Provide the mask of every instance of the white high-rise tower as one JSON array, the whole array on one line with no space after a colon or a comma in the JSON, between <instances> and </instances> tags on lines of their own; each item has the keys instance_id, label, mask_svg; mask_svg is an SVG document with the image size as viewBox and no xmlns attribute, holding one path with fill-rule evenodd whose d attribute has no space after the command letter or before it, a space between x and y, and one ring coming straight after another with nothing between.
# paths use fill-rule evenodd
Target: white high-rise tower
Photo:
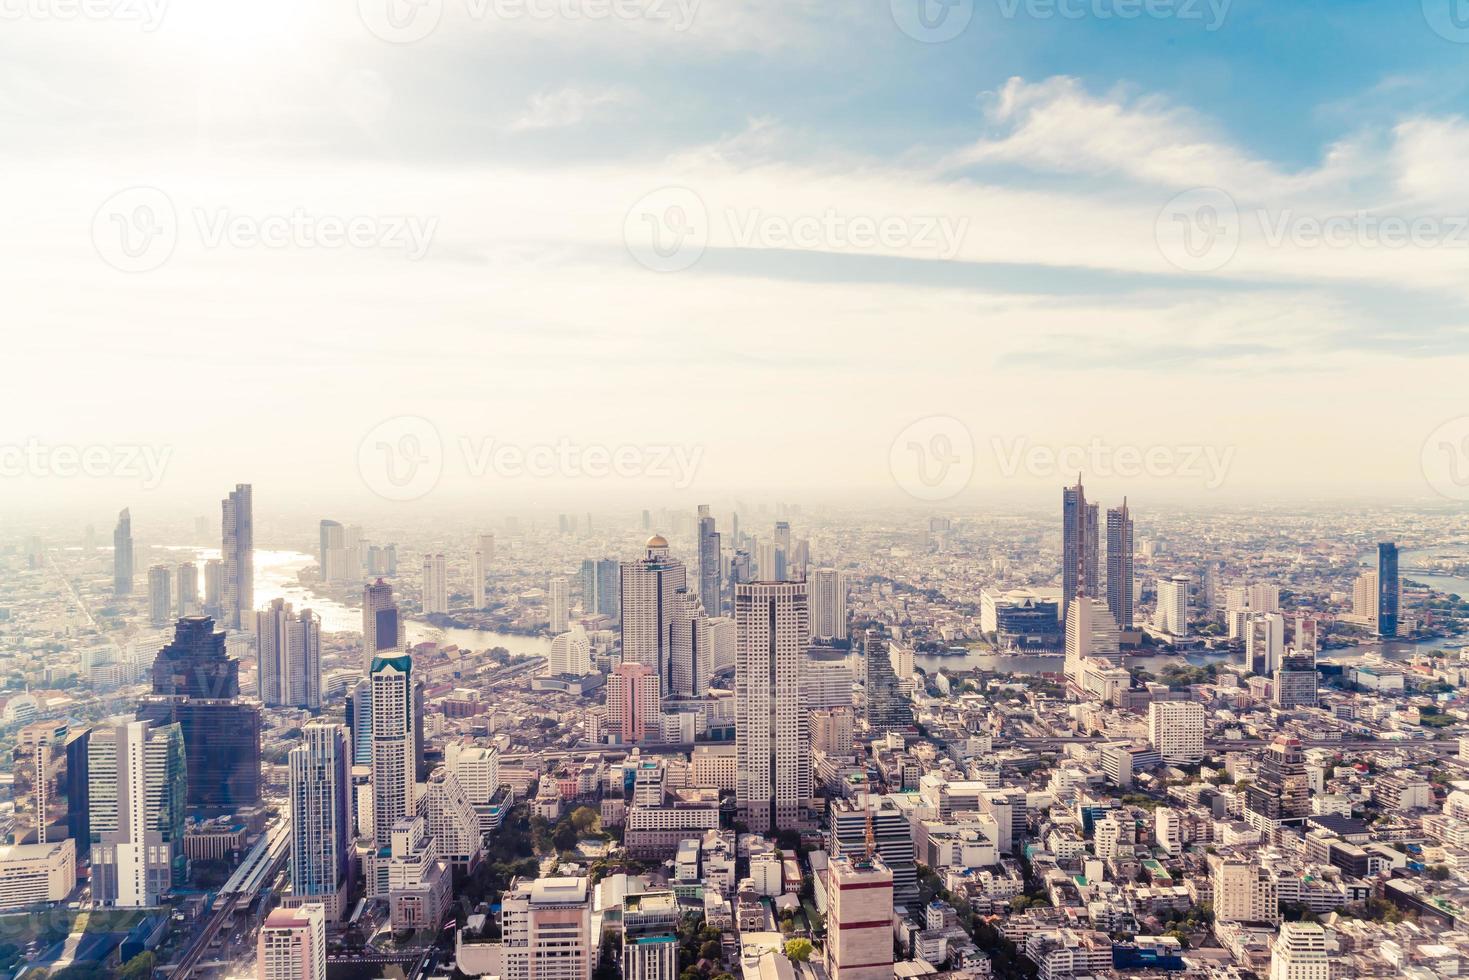
<instances>
[{"instance_id":1,"label":"white high-rise tower","mask_svg":"<svg viewBox=\"0 0 1469 980\"><path fill-rule=\"evenodd\" d=\"M622 653L623 662L642 664L651 668L658 678L660 692L667 693L672 689L669 625L675 605L674 593L687 587L686 567L670 556L667 539L655 534L647 540L645 559L622 563L620 594Z\"/></svg>"},{"instance_id":2,"label":"white high-rise tower","mask_svg":"<svg viewBox=\"0 0 1469 980\"><path fill-rule=\"evenodd\" d=\"M447 564L444 554L424 555L423 564L422 608L423 614L446 614L449 610Z\"/></svg>"},{"instance_id":3,"label":"white high-rise tower","mask_svg":"<svg viewBox=\"0 0 1469 980\"><path fill-rule=\"evenodd\" d=\"M807 711L801 685L801 673L809 635L808 597L805 583L761 582L738 585L735 592L736 646L736 739L738 767L737 806L742 819L755 833L797 827L811 792L811 782Z\"/></svg>"}]
</instances>

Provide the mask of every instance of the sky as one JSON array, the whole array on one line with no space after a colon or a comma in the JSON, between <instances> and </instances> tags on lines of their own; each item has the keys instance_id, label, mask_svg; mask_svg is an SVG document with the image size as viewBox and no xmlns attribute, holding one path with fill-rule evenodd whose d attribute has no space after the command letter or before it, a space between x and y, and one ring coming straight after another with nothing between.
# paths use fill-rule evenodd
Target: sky
<instances>
[{"instance_id":1,"label":"sky","mask_svg":"<svg viewBox=\"0 0 1469 980\"><path fill-rule=\"evenodd\" d=\"M1009 494L1050 494L1080 473L1102 492L1203 500L1366 495L1462 504L1469 496L1466 299L1469 288L1469 21L1450 0L854 0L254 0L0 0L0 279L6 296L0 410L0 510L213 504L236 481L307 506L424 508L468 501L668 503L736 492L958 507Z\"/></svg>"}]
</instances>

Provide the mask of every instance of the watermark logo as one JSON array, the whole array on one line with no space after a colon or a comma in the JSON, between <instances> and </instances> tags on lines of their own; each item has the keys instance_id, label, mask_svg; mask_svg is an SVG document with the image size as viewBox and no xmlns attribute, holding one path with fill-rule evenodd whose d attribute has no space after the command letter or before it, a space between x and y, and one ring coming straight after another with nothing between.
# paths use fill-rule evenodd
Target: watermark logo
<instances>
[{"instance_id":1,"label":"watermark logo","mask_svg":"<svg viewBox=\"0 0 1469 980\"><path fill-rule=\"evenodd\" d=\"M152 271L169 261L184 233L202 249L294 249L307 251L372 250L401 253L411 262L427 256L437 230L438 218L415 215L337 214L296 207L288 211L260 214L242 212L229 208L189 208L184 222L169 195L155 187L133 187L113 195L95 212L91 232L94 246L106 263L121 271L132 273Z\"/></svg>"},{"instance_id":2,"label":"watermark logo","mask_svg":"<svg viewBox=\"0 0 1469 980\"><path fill-rule=\"evenodd\" d=\"M0 0L0 21L20 21L24 20L68 22L79 21L112 21L137 24L144 33L155 32L162 23L169 0Z\"/></svg>"},{"instance_id":3,"label":"watermark logo","mask_svg":"<svg viewBox=\"0 0 1469 980\"><path fill-rule=\"evenodd\" d=\"M1218 31L1224 24L1233 0L996 0L1002 17L1010 21L1021 17L1037 20L1061 20L1078 21L1086 19L1101 21L1149 19L1201 23L1206 32Z\"/></svg>"},{"instance_id":4,"label":"watermark logo","mask_svg":"<svg viewBox=\"0 0 1469 980\"><path fill-rule=\"evenodd\" d=\"M1155 222L1155 240L1162 255L1173 265L1187 272L1210 272L1218 270L1232 260L1239 247L1241 226L1239 210L1231 195L1219 188L1207 187L1186 191L1177 195L1164 205Z\"/></svg>"},{"instance_id":5,"label":"watermark logo","mask_svg":"<svg viewBox=\"0 0 1469 980\"><path fill-rule=\"evenodd\" d=\"M1429 27L1441 37L1452 42L1462 44L1469 43L1469 0L1421 0L1423 15Z\"/></svg>"},{"instance_id":6,"label":"watermark logo","mask_svg":"<svg viewBox=\"0 0 1469 980\"><path fill-rule=\"evenodd\" d=\"M768 214L759 209L741 210L726 210L725 219L737 247L815 250L883 250L918 254L949 261L956 257L967 234L969 218L943 215L887 216L846 215L829 208L821 214L791 216Z\"/></svg>"},{"instance_id":7,"label":"watermark logo","mask_svg":"<svg viewBox=\"0 0 1469 980\"><path fill-rule=\"evenodd\" d=\"M130 444L51 445L32 438L23 443L0 444L0 478L72 479L76 478L137 480L141 490L154 490L161 484L173 452L173 447L165 445Z\"/></svg>"},{"instance_id":8,"label":"watermark logo","mask_svg":"<svg viewBox=\"0 0 1469 980\"><path fill-rule=\"evenodd\" d=\"M365 485L373 492L387 500L403 502L419 499L436 488L442 474L444 462L443 444L437 427L429 420L416 416L399 416L382 421L368 433L359 444L357 458L359 473Z\"/></svg>"},{"instance_id":9,"label":"watermark logo","mask_svg":"<svg viewBox=\"0 0 1469 980\"><path fill-rule=\"evenodd\" d=\"M101 258L116 269L129 273L147 272L158 268L168 261L177 245L179 229L177 213L169 196L157 187L135 186L118 192L106 200L94 214L91 230L93 244Z\"/></svg>"},{"instance_id":10,"label":"watermark logo","mask_svg":"<svg viewBox=\"0 0 1469 980\"><path fill-rule=\"evenodd\" d=\"M942 501L954 497L967 487L973 475L975 463L975 446L971 432L963 422L950 416L930 416L913 421L897 435L890 446L889 459L890 472L899 487L914 498L925 501Z\"/></svg>"},{"instance_id":11,"label":"watermark logo","mask_svg":"<svg viewBox=\"0 0 1469 980\"><path fill-rule=\"evenodd\" d=\"M703 457L703 446L676 444L621 444L616 446L577 443L565 438L553 443L522 445L485 438L460 437L459 446L468 474L475 479L491 476L503 479L542 479L555 478L601 480L613 477L624 479L649 478L670 483L674 489L687 489L694 481Z\"/></svg>"},{"instance_id":12,"label":"watermark logo","mask_svg":"<svg viewBox=\"0 0 1469 980\"><path fill-rule=\"evenodd\" d=\"M688 269L698 262L708 245L710 229L708 211L701 197L692 190L682 187L664 187L641 197L626 214L624 222L624 240L629 252L638 263L655 272L673 272Z\"/></svg>"},{"instance_id":13,"label":"watermark logo","mask_svg":"<svg viewBox=\"0 0 1469 980\"><path fill-rule=\"evenodd\" d=\"M1420 459L1421 469L1426 481L1433 490L1445 498L1462 501L1469 500L1469 416L1461 416L1446 421L1431 432L1422 445Z\"/></svg>"},{"instance_id":14,"label":"watermark logo","mask_svg":"<svg viewBox=\"0 0 1469 980\"><path fill-rule=\"evenodd\" d=\"M358 14L364 25L371 34L384 41L396 44L410 44L424 39L438 27L443 13L443 0L358 0Z\"/></svg>"},{"instance_id":15,"label":"watermark logo","mask_svg":"<svg viewBox=\"0 0 1469 980\"><path fill-rule=\"evenodd\" d=\"M890 0L891 11L894 22L903 33L920 42L934 44L953 40L964 32L973 18L974 10L974 0Z\"/></svg>"},{"instance_id":16,"label":"watermark logo","mask_svg":"<svg viewBox=\"0 0 1469 980\"><path fill-rule=\"evenodd\" d=\"M1180 479L1197 481L1207 490L1217 489L1226 481L1237 447L1196 444L1170 445L1114 445L1095 438L1088 443L1056 446L1032 443L1025 436L1007 440L995 436L990 443L1001 475L1009 480L1022 475L1040 479L1062 478L1078 473L1102 479Z\"/></svg>"}]
</instances>

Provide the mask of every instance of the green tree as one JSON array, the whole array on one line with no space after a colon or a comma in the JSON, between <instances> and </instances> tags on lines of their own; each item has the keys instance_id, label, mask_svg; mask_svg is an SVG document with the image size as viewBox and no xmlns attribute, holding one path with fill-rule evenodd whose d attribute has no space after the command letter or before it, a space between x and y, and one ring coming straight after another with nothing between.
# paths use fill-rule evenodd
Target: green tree
<instances>
[{"instance_id":1,"label":"green tree","mask_svg":"<svg viewBox=\"0 0 1469 980\"><path fill-rule=\"evenodd\" d=\"M809 961L814 950L814 946L809 939L801 938L787 940L784 946L784 954L792 963L803 963Z\"/></svg>"},{"instance_id":2,"label":"green tree","mask_svg":"<svg viewBox=\"0 0 1469 980\"><path fill-rule=\"evenodd\" d=\"M590 807L582 806L573 811L570 818L577 831L583 834L591 832L597 825L600 815Z\"/></svg>"},{"instance_id":3,"label":"green tree","mask_svg":"<svg viewBox=\"0 0 1469 980\"><path fill-rule=\"evenodd\" d=\"M721 950L720 942L712 940L705 940L699 948L699 958L707 960L714 960L719 958Z\"/></svg>"},{"instance_id":4,"label":"green tree","mask_svg":"<svg viewBox=\"0 0 1469 980\"><path fill-rule=\"evenodd\" d=\"M151 976L156 964L156 955L150 951L145 951L133 957L122 966L117 974L118 980L146 980Z\"/></svg>"}]
</instances>

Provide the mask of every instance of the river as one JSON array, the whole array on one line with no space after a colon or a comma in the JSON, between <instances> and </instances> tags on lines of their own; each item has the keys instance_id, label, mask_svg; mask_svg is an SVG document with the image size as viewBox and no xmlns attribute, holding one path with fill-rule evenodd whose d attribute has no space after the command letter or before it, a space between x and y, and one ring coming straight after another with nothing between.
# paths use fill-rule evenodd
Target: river
<instances>
[{"instance_id":1,"label":"river","mask_svg":"<svg viewBox=\"0 0 1469 980\"><path fill-rule=\"evenodd\" d=\"M277 598L283 598L297 609L308 608L320 617L322 632L361 632L361 610L329 597L313 593L303 586L299 579L300 572L317 562L313 556L298 552L256 549L254 584L256 608L262 608ZM503 647L513 655L545 656L550 652L550 638L492 631L458 628L439 629L427 623L408 619L404 627L409 644L430 640L474 650ZM180 561L192 558L200 567L201 580L204 560L220 558L220 550L185 546L174 546L164 549L176 554Z\"/></svg>"}]
</instances>

